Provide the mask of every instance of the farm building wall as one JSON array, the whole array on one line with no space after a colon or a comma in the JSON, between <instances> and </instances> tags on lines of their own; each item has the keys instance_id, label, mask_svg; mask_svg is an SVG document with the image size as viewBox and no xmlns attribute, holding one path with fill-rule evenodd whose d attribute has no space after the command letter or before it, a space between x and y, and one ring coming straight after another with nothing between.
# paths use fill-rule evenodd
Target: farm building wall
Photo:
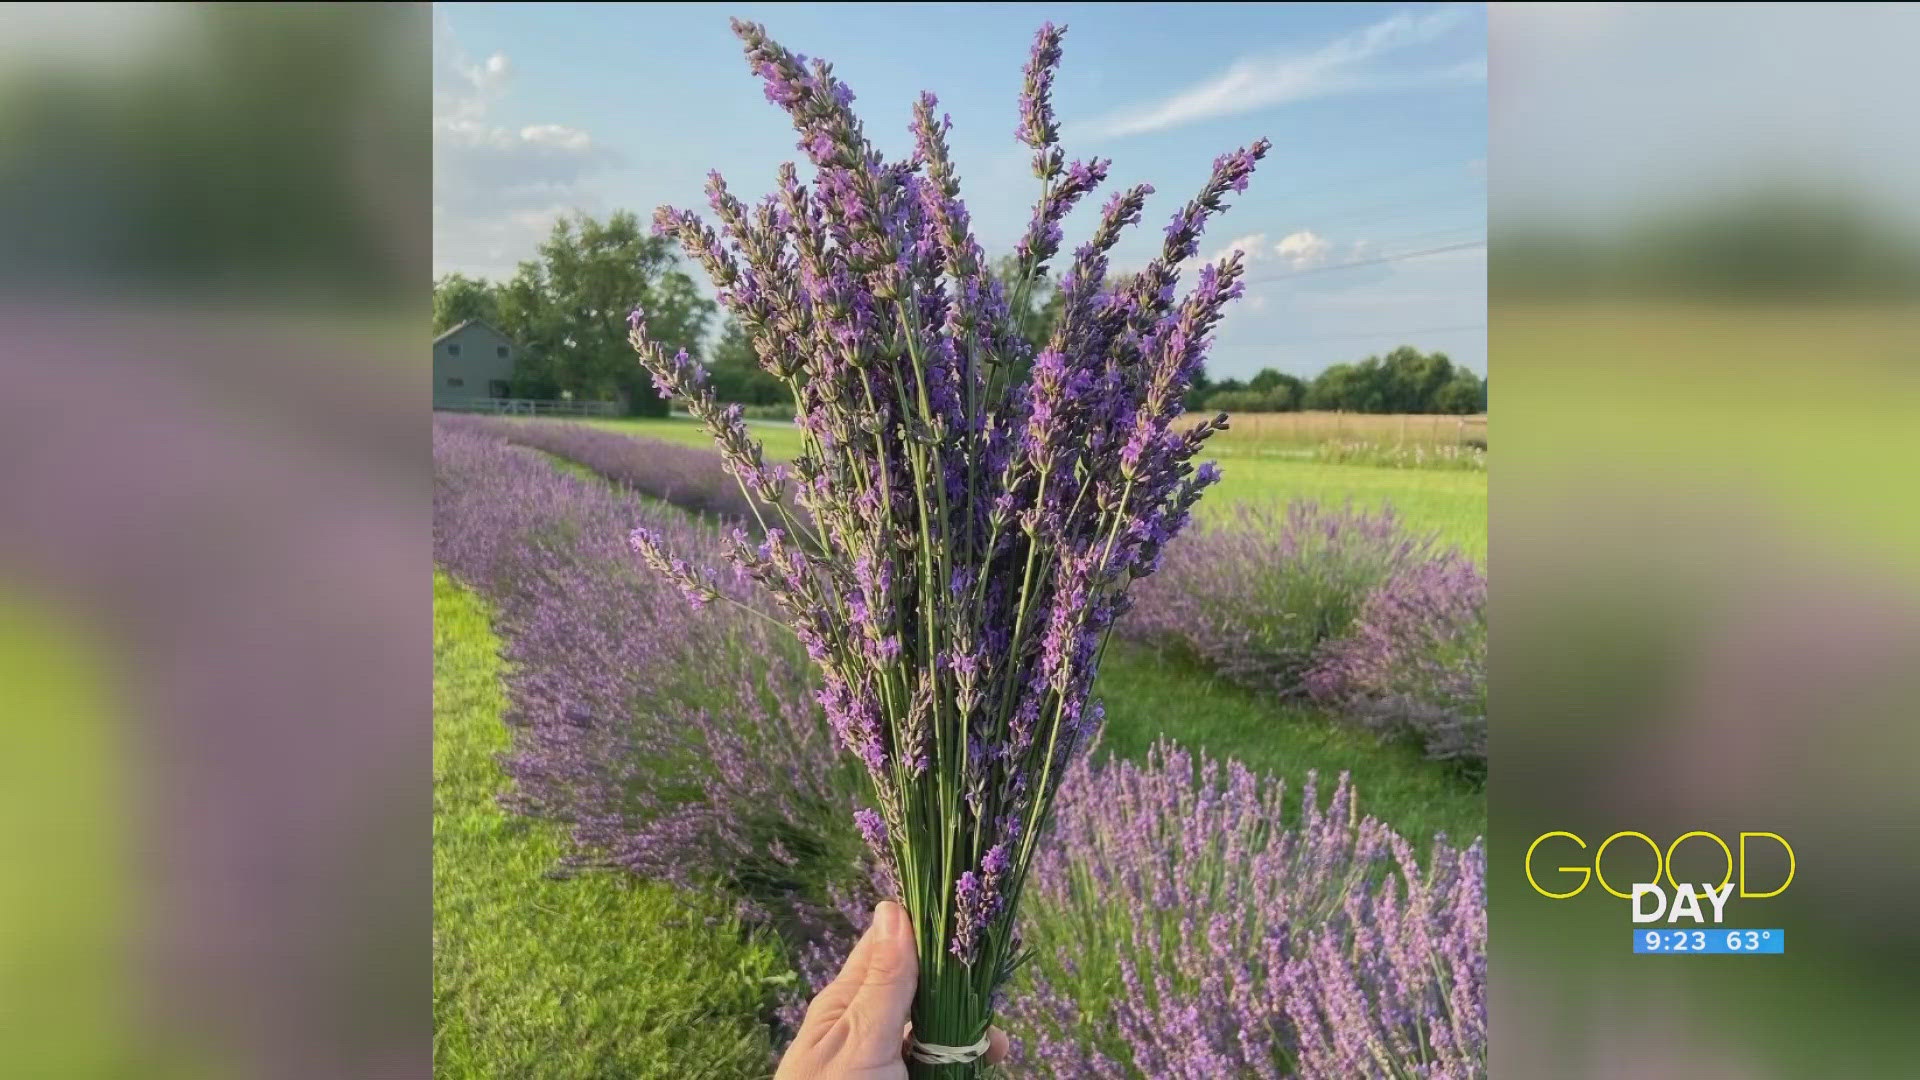
<instances>
[{"instance_id":1,"label":"farm building wall","mask_svg":"<svg viewBox=\"0 0 1920 1080\"><path fill-rule=\"evenodd\" d=\"M517 345L502 333L485 323L471 320L445 333L433 341L433 404L437 408L483 398L502 398L510 396L510 385L518 350Z\"/></svg>"}]
</instances>

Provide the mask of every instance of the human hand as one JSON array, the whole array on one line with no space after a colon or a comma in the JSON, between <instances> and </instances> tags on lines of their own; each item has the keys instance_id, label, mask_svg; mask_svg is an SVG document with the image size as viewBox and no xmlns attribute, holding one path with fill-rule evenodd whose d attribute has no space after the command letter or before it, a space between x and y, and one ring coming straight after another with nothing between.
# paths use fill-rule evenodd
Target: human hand
<instances>
[{"instance_id":1,"label":"human hand","mask_svg":"<svg viewBox=\"0 0 1920 1080\"><path fill-rule=\"evenodd\" d=\"M904 1036L917 982L917 957L912 930L905 909L890 900L877 905L871 924L848 957L838 976L814 998L796 1037L780 1062L774 1080L906 1080ZM989 1031L990 1045L984 1059L995 1064L1008 1056L1008 1038L997 1028Z\"/></svg>"}]
</instances>

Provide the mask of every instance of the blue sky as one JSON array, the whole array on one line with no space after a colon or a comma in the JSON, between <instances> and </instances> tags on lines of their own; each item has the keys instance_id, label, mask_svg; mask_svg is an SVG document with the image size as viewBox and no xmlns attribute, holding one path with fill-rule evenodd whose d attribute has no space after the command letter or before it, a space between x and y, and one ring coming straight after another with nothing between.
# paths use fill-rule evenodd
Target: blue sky
<instances>
[{"instance_id":1,"label":"blue sky","mask_svg":"<svg viewBox=\"0 0 1920 1080\"><path fill-rule=\"evenodd\" d=\"M829 59L854 92L870 137L893 156L905 156L911 101L926 88L953 117L952 145L977 233L991 255L1007 252L1022 230L1038 187L1013 136L1021 71L1034 28L1049 19L1069 27L1054 96L1068 157L1112 157L1111 184L1153 183L1146 222L1115 251L1120 268L1145 262L1170 214L1203 182L1216 155L1266 135L1275 144L1250 187L1207 232L1203 255L1238 246L1249 255L1249 295L1225 319L1209 367L1216 377L1249 375L1266 365L1301 374L1404 344L1435 350L1485 372L1486 18L1479 5L694 5L439 5L435 6L435 272L507 277L563 212L650 211L662 202L704 210L704 174L715 167L746 197L766 192L780 162L799 158L787 117L764 99L727 27L730 14L762 22L789 49ZM1098 196L1067 222L1068 248L1090 232Z\"/></svg>"}]
</instances>

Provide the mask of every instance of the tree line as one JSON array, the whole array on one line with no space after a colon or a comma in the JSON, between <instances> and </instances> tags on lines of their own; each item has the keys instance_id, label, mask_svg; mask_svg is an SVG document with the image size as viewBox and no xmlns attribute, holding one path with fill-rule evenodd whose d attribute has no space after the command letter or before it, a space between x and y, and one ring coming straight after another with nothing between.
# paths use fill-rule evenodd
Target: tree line
<instances>
[{"instance_id":1,"label":"tree line","mask_svg":"<svg viewBox=\"0 0 1920 1080\"><path fill-rule=\"evenodd\" d=\"M659 398L628 344L627 315L637 303L648 312L649 332L670 349L681 348L707 364L716 395L723 400L770 408L791 405L786 385L760 368L744 329L730 318L714 332L715 303L701 296L669 240L651 235L634 214L619 211L602 223L582 214L559 220L533 260L522 262L511 280L496 283L452 273L434 282L433 328L436 335L469 319L485 320L521 346L511 389L514 397L624 401L633 415L665 415L669 404ZM1487 410L1487 381L1443 355L1403 346L1379 357L1332 365L1310 380L1269 368L1246 380L1199 378L1185 399L1188 409L1236 412L1331 410L1354 412L1475 414ZM1060 296L1044 280L1025 290L1007 289L1024 297L1016 321L1036 350L1045 344L1061 306ZM1004 279L1013 265L1009 258L992 269Z\"/></svg>"},{"instance_id":2,"label":"tree line","mask_svg":"<svg viewBox=\"0 0 1920 1080\"><path fill-rule=\"evenodd\" d=\"M1190 395L1189 407L1213 411L1238 412L1281 412L1315 410L1393 414L1447 414L1472 415L1487 412L1487 380L1464 367L1453 364L1443 352L1423 353L1410 346L1401 346L1382 356L1370 356L1358 362L1333 364L1309 380L1267 367L1247 381L1231 378L1209 383L1195 395Z\"/></svg>"}]
</instances>

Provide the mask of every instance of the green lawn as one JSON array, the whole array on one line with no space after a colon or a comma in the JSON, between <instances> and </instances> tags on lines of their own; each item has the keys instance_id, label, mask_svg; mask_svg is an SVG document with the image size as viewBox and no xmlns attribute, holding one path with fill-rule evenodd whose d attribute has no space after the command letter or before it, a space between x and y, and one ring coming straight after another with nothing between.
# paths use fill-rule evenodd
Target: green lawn
<instances>
[{"instance_id":1,"label":"green lawn","mask_svg":"<svg viewBox=\"0 0 1920 1080\"><path fill-rule=\"evenodd\" d=\"M623 875L593 874L561 880L549 876L563 849L554 826L508 815L494 801L504 782L494 757L507 746L498 647L484 600L436 571L434 583L434 947L435 1075L440 1078L603 1077L715 1078L765 1075L771 1054L764 1017L776 984L790 977L774 942L743 934L721 906Z\"/></svg>"},{"instance_id":2,"label":"green lawn","mask_svg":"<svg viewBox=\"0 0 1920 1080\"><path fill-rule=\"evenodd\" d=\"M1234 502L1305 497L1336 505L1349 500L1369 509L1389 503L1413 529L1434 531L1483 561L1487 550L1487 474L1483 472L1392 468L1363 465L1328 464L1275 455L1252 444L1237 443L1231 430L1208 443L1210 454L1222 463L1222 485L1201 502L1201 514L1216 514ZM699 425L685 418L592 419L583 422L627 434L710 448L711 440ZM777 422L752 423L752 434L763 441L770 458L787 459L798 453L802 445L798 428Z\"/></svg>"},{"instance_id":3,"label":"green lawn","mask_svg":"<svg viewBox=\"0 0 1920 1080\"><path fill-rule=\"evenodd\" d=\"M1312 498L1326 504L1340 505L1350 499L1357 505L1371 510L1389 504L1411 529L1436 532L1444 539L1484 562L1487 550L1488 474L1460 470L1408 469L1366 465L1334 464L1241 452L1228 440L1208 445L1222 466L1222 481L1200 503L1203 516L1233 503L1270 499Z\"/></svg>"},{"instance_id":4,"label":"green lawn","mask_svg":"<svg viewBox=\"0 0 1920 1080\"><path fill-rule=\"evenodd\" d=\"M1236 758L1254 770L1282 777L1296 796L1308 770L1318 770L1323 800L1340 772L1351 772L1361 812L1378 818L1421 847L1437 832L1446 832L1457 844L1485 834L1487 818L1484 792L1412 745L1386 743L1333 717L1232 685L1180 659L1164 656L1149 648L1114 641L1103 661L1095 690L1108 709L1100 752L1143 761L1150 746L1163 735L1186 747L1212 756Z\"/></svg>"}]
</instances>

